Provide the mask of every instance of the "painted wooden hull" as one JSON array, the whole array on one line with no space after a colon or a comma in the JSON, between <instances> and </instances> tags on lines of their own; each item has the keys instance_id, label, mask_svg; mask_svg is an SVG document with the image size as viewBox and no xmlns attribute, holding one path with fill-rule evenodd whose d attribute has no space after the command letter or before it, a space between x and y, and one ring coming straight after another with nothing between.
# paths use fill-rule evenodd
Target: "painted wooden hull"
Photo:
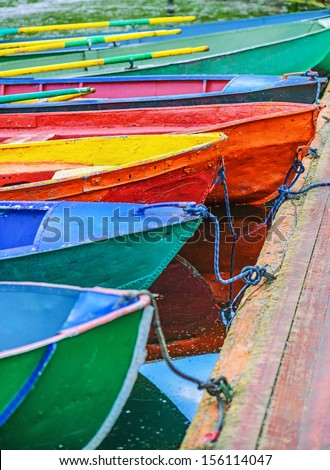
<instances>
[{"instance_id":1,"label":"painted wooden hull","mask_svg":"<svg viewBox=\"0 0 330 470\"><path fill-rule=\"evenodd\" d=\"M0 150L2 162L16 162L18 157L20 163L2 165L2 183L10 184L14 177L15 185L0 188L0 198L8 200L44 200L67 199L86 201L127 202L131 201L145 203L195 200L203 203L212 189L219 165L224 136L218 132L213 134L159 136L102 137L98 138L62 140L24 144L3 145ZM52 179L44 180L45 173L53 175L61 167L63 171L56 174Z\"/></svg>"},{"instance_id":2,"label":"painted wooden hull","mask_svg":"<svg viewBox=\"0 0 330 470\"><path fill-rule=\"evenodd\" d=\"M164 208L148 208L144 214L138 214L140 205L130 204L71 203L63 201L56 203L2 203L0 219L1 229L0 261L1 269L0 280L45 282L77 285L83 287L91 287L95 286L134 289L147 289L152 284L183 245L193 234L201 222L200 218L187 215L183 210L169 204ZM148 230L149 224L154 228Z\"/></svg>"},{"instance_id":3,"label":"painted wooden hull","mask_svg":"<svg viewBox=\"0 0 330 470\"><path fill-rule=\"evenodd\" d=\"M8 105L0 107L0 113L85 111L90 110L121 109L131 108L177 106L221 104L245 102L274 101L313 103L316 99L319 83L321 92L328 81L324 78L314 79L302 76L290 76L285 79L275 76L244 75L238 76L205 76L142 77L92 78L88 80L76 79L7 79L0 80L0 94L5 95L17 93L29 93L39 91L48 91L70 87L86 86L96 89L92 99L84 99L63 103L46 103L23 105Z\"/></svg>"},{"instance_id":4,"label":"painted wooden hull","mask_svg":"<svg viewBox=\"0 0 330 470\"><path fill-rule=\"evenodd\" d=\"M89 71L79 68L69 71L56 71L36 74L36 76L59 76L63 77L109 75L150 75L197 74L201 73L210 74L244 74L248 73L281 75L285 73L305 70L315 67L323 61L330 51L330 29L325 20L310 21L268 26L196 36L147 44L129 46L125 47L125 55L136 53L147 53L178 48L200 46L209 46L210 50L199 54L198 59L187 55L165 58L146 60L143 64L127 70L127 65L110 64L99 68L91 67ZM57 57L48 56L0 63L0 76L2 71L29 67L79 61L94 58L114 57L121 54L117 50L104 50L76 52Z\"/></svg>"},{"instance_id":5,"label":"painted wooden hull","mask_svg":"<svg viewBox=\"0 0 330 470\"><path fill-rule=\"evenodd\" d=\"M18 394L25 397L6 422L0 428L0 443L2 449L18 449L36 450L96 448L111 429L127 399L137 376L137 372L145 356L145 345L152 315L152 309L145 309L150 300L145 295L118 307L114 304L130 291L118 291L107 289L95 289L83 290L73 287L26 283L0 283L0 296L2 305L0 367L1 396L0 400L1 418L13 405ZM32 386L33 377L52 345L57 346ZM24 394L23 384L30 384L29 393ZM86 310L90 316L86 318Z\"/></svg>"},{"instance_id":6,"label":"painted wooden hull","mask_svg":"<svg viewBox=\"0 0 330 470\"><path fill-rule=\"evenodd\" d=\"M297 146L308 145L314 136L319 107L314 105L256 103L252 104L174 108L110 111L62 115L54 113L16 116L0 115L0 123L2 138L18 135L18 131L28 136L27 129L32 128L31 135L37 130L59 137L78 137L84 135L107 134L126 135L137 132L141 134L222 131L230 138L222 143L220 153L224 158L227 174L230 198L236 203L257 203L264 202L274 197L296 155ZM4 199L36 199L101 197L105 200L112 200L101 187L106 184L98 177L91 177L84 181L84 187L91 187L93 178L99 180L98 189L88 193L83 193L81 180L75 181L41 182L28 185L0 187L0 197ZM24 181L24 176L17 164L9 167L7 162L24 162L45 160L45 151L48 158L58 159L58 155L62 155L61 140L50 142L0 146L0 162L4 162L2 174L2 184L10 184L8 177L19 177ZM129 201L133 194L130 190L136 183L131 183L116 189L114 201ZM223 203L223 188L219 185L208 194L208 201ZM187 185L193 175L187 171L182 170L179 176L184 190ZM176 181L169 199L184 200ZM151 201L145 185L143 198L137 202L154 202L155 195ZM11 131L4 128L9 122L12 127ZM140 175L132 174L132 179L140 179ZM53 157L49 156L51 149L56 149ZM37 178L35 167L31 178ZM194 184L194 191L197 191L198 184ZM155 187L158 194L162 187ZM193 199L201 196L197 192ZM61 127L54 127L56 121ZM77 150L80 159L81 152ZM134 197L139 194L136 190ZM61 123L66 122L66 127Z\"/></svg>"}]
</instances>

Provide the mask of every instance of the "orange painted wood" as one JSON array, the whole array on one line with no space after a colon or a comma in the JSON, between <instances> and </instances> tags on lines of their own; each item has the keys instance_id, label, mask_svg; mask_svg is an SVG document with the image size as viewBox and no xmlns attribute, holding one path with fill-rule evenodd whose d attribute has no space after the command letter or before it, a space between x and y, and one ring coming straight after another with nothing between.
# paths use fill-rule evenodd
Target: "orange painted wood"
<instances>
[{"instance_id":1,"label":"orange painted wood","mask_svg":"<svg viewBox=\"0 0 330 470\"><path fill-rule=\"evenodd\" d=\"M287 103L247 103L249 104L203 106L172 108L155 108L126 110L85 112L79 113L42 113L19 115L0 115L0 138L4 139L27 132L47 131L55 134L54 138L76 137L100 135L174 133L222 131L229 137L223 147L222 152L225 163L231 200L237 203L261 203L273 198L294 158L298 145L309 145L315 134L315 127L320 108L316 105L310 105ZM223 202L223 194L219 185L208 198L208 202ZM63 187L63 197L69 197ZM56 188L57 194L62 188ZM183 173L182 178L188 178Z\"/></svg>"},{"instance_id":2,"label":"orange painted wood","mask_svg":"<svg viewBox=\"0 0 330 470\"><path fill-rule=\"evenodd\" d=\"M30 180L36 182L32 184L20 184L0 188L0 200L51 200L62 199L84 201L125 202L148 203L193 200L202 204L211 190L219 167L222 142L217 141L199 148L185 151L170 157L113 171L105 170L79 177L72 177L43 181L36 181L41 176L47 164L29 165L16 163L13 170L13 164L9 165L11 175L21 173L23 180L29 172L27 168L33 167L33 171L30 175ZM1 176L7 175L5 163L0 168L0 186L1 184ZM63 164L62 168L72 168L72 164ZM54 168L58 167L58 163L54 163ZM50 163L48 169L53 168Z\"/></svg>"}]
</instances>

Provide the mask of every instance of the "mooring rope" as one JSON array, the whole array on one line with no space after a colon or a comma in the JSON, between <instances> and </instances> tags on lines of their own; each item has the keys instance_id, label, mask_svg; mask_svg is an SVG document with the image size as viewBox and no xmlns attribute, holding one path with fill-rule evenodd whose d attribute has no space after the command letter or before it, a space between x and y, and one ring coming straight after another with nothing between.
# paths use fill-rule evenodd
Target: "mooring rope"
<instances>
[{"instance_id":1,"label":"mooring rope","mask_svg":"<svg viewBox=\"0 0 330 470\"><path fill-rule=\"evenodd\" d=\"M207 440L212 442L216 440L220 433L223 426L224 418L224 402L229 403L232 401L233 391L225 376L219 376L215 378L209 378L208 380L204 381L180 371L174 364L169 354L160 319L158 307L154 295L147 290L143 290L141 291L137 291L135 295L139 295L144 294L149 296L151 304L154 310L153 319L153 323L163 358L171 370L180 377L197 385L198 390L205 390L212 396L216 397L218 406L218 417L214 430L205 437Z\"/></svg>"}]
</instances>

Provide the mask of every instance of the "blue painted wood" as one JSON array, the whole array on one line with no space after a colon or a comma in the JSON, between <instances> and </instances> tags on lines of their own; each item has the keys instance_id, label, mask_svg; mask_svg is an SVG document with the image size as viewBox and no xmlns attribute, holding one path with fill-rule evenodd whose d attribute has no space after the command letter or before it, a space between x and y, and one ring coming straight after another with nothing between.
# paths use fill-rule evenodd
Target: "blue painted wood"
<instances>
[{"instance_id":1,"label":"blue painted wood","mask_svg":"<svg viewBox=\"0 0 330 470\"><path fill-rule=\"evenodd\" d=\"M0 202L0 260L8 257L43 252L76 246L84 244L100 242L125 236L150 231L158 228L180 224L193 220L198 220L200 217L188 215L184 210L185 203L165 203L161 206L125 203L108 203L59 201L61 202ZM152 217L152 226L149 224Z\"/></svg>"},{"instance_id":2,"label":"blue painted wood","mask_svg":"<svg viewBox=\"0 0 330 470\"><path fill-rule=\"evenodd\" d=\"M139 77L122 77L90 78L85 82L97 89L97 84L112 84L130 82L140 83L150 81L159 82L171 80L172 82L204 80L206 89L208 81L215 80L230 80L222 91L176 95L108 99L106 98L79 100L69 102L26 104L5 104L0 107L0 113L59 112L82 111L155 107L225 104L251 102L264 102L268 101L281 102L314 103L317 95L319 82L321 92L327 84L327 78L319 78L315 80L305 76L289 76L286 80L279 76L246 75L228 76L175 76L165 77L161 76ZM63 83L77 85L82 83L82 79L0 79L0 86L19 84L26 85L34 84L37 88L44 85L51 85L58 86Z\"/></svg>"}]
</instances>

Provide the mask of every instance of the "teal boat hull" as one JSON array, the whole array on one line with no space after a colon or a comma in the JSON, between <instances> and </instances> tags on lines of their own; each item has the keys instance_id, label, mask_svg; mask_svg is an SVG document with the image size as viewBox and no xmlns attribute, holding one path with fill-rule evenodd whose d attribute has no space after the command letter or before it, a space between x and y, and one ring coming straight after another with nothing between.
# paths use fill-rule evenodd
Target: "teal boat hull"
<instances>
[{"instance_id":1,"label":"teal boat hull","mask_svg":"<svg viewBox=\"0 0 330 470\"><path fill-rule=\"evenodd\" d=\"M323 61L330 51L330 30L325 19L280 25L264 26L241 30L224 32L164 41L157 43L129 46L125 47L125 55L128 55L188 47L209 46L209 51L202 53L152 59L134 63L134 68L128 68L129 64L111 64L103 66L91 67L87 70L80 68L69 70L34 74L38 77L63 76L61 77L112 75L138 75L213 74L269 74L280 75L290 72L304 71L315 67ZM0 63L0 73L5 70L92 59L119 56L120 52L112 50L87 51L56 56L49 56Z\"/></svg>"}]
</instances>

